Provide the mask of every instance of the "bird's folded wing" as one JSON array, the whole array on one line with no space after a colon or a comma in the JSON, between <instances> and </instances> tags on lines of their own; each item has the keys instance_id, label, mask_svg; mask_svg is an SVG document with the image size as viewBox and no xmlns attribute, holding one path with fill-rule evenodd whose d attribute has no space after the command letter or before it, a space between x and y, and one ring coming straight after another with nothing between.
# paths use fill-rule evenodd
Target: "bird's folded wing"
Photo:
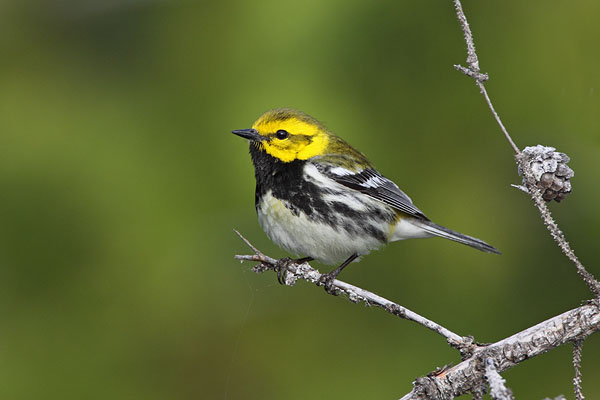
<instances>
[{"instance_id":1,"label":"bird's folded wing","mask_svg":"<svg viewBox=\"0 0 600 400\"><path fill-rule=\"evenodd\" d=\"M428 220L426 216L413 204L409 196L404 193L394 182L386 178L374 169L368 168L355 172L339 166L322 165L318 167L320 172L337 182L349 188L356 190L377 200L381 201L406 214Z\"/></svg>"}]
</instances>

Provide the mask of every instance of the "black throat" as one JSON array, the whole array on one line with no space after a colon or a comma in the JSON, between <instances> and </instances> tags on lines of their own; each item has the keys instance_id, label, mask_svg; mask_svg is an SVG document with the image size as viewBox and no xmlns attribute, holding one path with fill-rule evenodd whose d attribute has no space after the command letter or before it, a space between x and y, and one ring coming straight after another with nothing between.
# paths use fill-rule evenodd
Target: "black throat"
<instances>
[{"instance_id":1,"label":"black throat","mask_svg":"<svg viewBox=\"0 0 600 400\"><path fill-rule=\"evenodd\" d=\"M255 199L255 205L258 206L260 200L270 189L276 198L284 200L297 200L303 189L303 170L306 160L296 160L285 163L261 150L257 142L250 142L250 153L255 169L256 186Z\"/></svg>"}]
</instances>

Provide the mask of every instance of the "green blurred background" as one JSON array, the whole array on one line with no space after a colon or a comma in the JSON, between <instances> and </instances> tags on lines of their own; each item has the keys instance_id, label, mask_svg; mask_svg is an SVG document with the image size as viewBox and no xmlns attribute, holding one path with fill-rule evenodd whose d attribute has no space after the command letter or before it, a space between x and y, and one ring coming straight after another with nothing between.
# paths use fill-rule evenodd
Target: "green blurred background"
<instances>
[{"instance_id":1,"label":"green blurred background","mask_svg":"<svg viewBox=\"0 0 600 400\"><path fill-rule=\"evenodd\" d=\"M580 304L591 295L549 237L528 197L508 184L519 182L511 152L472 81L453 69L452 63L464 63L465 47L451 2L318 0L288 3L279 1L5 0L0 3L0 399L214 399L397 398L410 390L412 379L459 358L442 338L415 324L325 294L323 290L302 283L293 288L278 285L274 274L256 275L232 257L249 251L232 231L236 227L271 257L285 256L259 229L254 210L254 177L245 142L228 132L249 126L266 109L291 106L312 114L368 155L385 175L395 180L432 220L486 240L505 253L497 257L439 239L396 243L368 257L343 273L343 279L395 300L461 334L472 334L481 342L493 342ZM597 176L600 151L600 54L598 49L600 5L598 1L534 2L466 2L464 6L476 38L483 70L490 73L489 92L518 146L549 144L572 156L574 193L564 203L550 207L584 264L599 276L596 226L600 224ZM572 394L571 347L566 345L503 374L519 399ZM600 335L587 339L583 356L584 393L590 398L600 397Z\"/></svg>"}]
</instances>

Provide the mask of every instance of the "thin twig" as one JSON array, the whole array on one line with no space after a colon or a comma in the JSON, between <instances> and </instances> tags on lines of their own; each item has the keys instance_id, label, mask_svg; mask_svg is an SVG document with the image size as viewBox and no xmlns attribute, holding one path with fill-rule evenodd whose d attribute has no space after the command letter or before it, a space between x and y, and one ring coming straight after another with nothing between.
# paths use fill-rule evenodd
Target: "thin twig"
<instances>
[{"instance_id":1,"label":"thin twig","mask_svg":"<svg viewBox=\"0 0 600 400\"><path fill-rule=\"evenodd\" d=\"M501 129L504 135L510 144L516 154L521 154L519 149L514 142L508 132L495 109L487 92L483 83L479 81L477 83L493 115Z\"/></svg>"},{"instance_id":2,"label":"thin twig","mask_svg":"<svg viewBox=\"0 0 600 400\"><path fill-rule=\"evenodd\" d=\"M256 254L262 254L255 246L238 231L234 229L234 232L243 240L245 244L251 248L255 253Z\"/></svg>"},{"instance_id":3,"label":"thin twig","mask_svg":"<svg viewBox=\"0 0 600 400\"><path fill-rule=\"evenodd\" d=\"M480 70L478 57L475 48L472 34L462 7L460 0L453 0L457 13L457 17L461 25L464 35L467 48L467 60L468 68L458 65L453 66L458 70L474 79L500 128L506 138L514 151L516 160L524 174L526 186L533 201L540 213L545 225L563 253L573 262L576 267L577 272L595 295L600 298L600 284L591 273L589 273L578 259L553 218L536 185L534 176L528 164L522 159L520 150L515 144L495 109L485 88L484 83L488 78L487 74L482 74Z\"/></svg>"},{"instance_id":4,"label":"thin twig","mask_svg":"<svg viewBox=\"0 0 600 400\"><path fill-rule=\"evenodd\" d=\"M400 305L369 291L336 279L331 286L348 296L349 300L355 303L363 302L368 305L373 305L382 308L386 311L401 318L415 322L433 331L446 338L447 342L453 347L457 348L463 355L470 353L470 349L473 345L473 339L470 337L463 337L432 321ZM301 263L297 263L292 260L286 264L286 273L283 281L286 285L290 286L294 285L297 280L301 279L318 285L322 274L317 270L311 267L307 262ZM242 235L237 231L234 232L254 251L255 255L236 255L235 259L242 261L255 261L260 263L252 269L258 273L268 270L275 270L280 267L280 261L265 255L257 249Z\"/></svg>"},{"instance_id":5,"label":"thin twig","mask_svg":"<svg viewBox=\"0 0 600 400\"><path fill-rule=\"evenodd\" d=\"M484 97L493 115L501 129L504 135L516 154L520 153L519 148L515 144L494 108L490 98L487 93L484 84L489 78L487 74L482 74L480 70L478 57L475 49L473 37L466 17L463 10L460 0L454 0L455 7L457 12L457 16L462 28L467 46L467 57L466 62L469 67L467 68L460 65L453 65L456 69L475 79L476 83Z\"/></svg>"},{"instance_id":6,"label":"thin twig","mask_svg":"<svg viewBox=\"0 0 600 400\"><path fill-rule=\"evenodd\" d=\"M596 297L600 297L600 284L591 273L587 271L573 251L560 228L553 218L545 202L539 189L536 185L534 176L531 170L529 163L525 162L519 162L525 178L525 184L534 203L538 209L546 227L561 250L575 265L577 273L585 282ZM517 155L517 161L520 161L520 157Z\"/></svg>"},{"instance_id":7,"label":"thin twig","mask_svg":"<svg viewBox=\"0 0 600 400\"><path fill-rule=\"evenodd\" d=\"M470 68L469 69L462 67L458 69L464 69L464 74L473 73L480 73L479 63L475 48L472 34L465 14L462 8L462 4L457 0L454 1L454 2L457 13L458 18L464 33L464 36L467 47L467 57L466 61ZM487 80L488 79L481 76L477 79Z\"/></svg>"},{"instance_id":8,"label":"thin twig","mask_svg":"<svg viewBox=\"0 0 600 400\"><path fill-rule=\"evenodd\" d=\"M581 386L582 381L581 368L581 361L583 340L575 340L573 343L573 362L575 373L573 381L574 386L575 398L577 400L584 400L584 397Z\"/></svg>"}]
</instances>

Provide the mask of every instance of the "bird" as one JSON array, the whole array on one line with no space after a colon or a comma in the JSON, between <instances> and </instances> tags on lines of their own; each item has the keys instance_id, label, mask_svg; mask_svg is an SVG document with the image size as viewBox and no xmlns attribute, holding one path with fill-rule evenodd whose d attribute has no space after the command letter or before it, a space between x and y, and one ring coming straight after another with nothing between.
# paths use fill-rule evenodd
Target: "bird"
<instances>
[{"instance_id":1,"label":"bird","mask_svg":"<svg viewBox=\"0 0 600 400\"><path fill-rule=\"evenodd\" d=\"M440 237L461 243L484 252L501 254L496 248L479 239L465 235L432 222L395 183L378 172L365 155L326 128L321 122L301 111L290 108L276 108L263 113L250 128L233 130L232 133L248 140L251 159L254 166L256 183L255 206L259 223L269 239L289 253L302 258L295 261L301 262L315 260L326 265L338 265L331 272L322 275L320 282L328 292L332 292L332 284L342 270L352 262L390 242L416 238ZM284 261L278 275L282 283L279 273L286 268ZM281 260L292 261L289 257Z\"/></svg>"}]
</instances>

